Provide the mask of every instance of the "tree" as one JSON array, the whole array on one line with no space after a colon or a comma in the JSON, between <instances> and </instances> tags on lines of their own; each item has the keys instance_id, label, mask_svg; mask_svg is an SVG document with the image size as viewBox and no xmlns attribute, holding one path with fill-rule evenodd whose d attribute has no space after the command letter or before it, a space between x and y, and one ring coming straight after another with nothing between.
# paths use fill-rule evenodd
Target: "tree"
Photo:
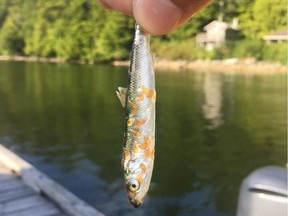
<instances>
[{"instance_id":1,"label":"tree","mask_svg":"<svg viewBox=\"0 0 288 216\"><path fill-rule=\"evenodd\" d=\"M219 0L221 3L221 1L224 2L223 8L224 18L226 21L230 21L234 18L238 17L248 9L255 0Z\"/></svg>"},{"instance_id":2,"label":"tree","mask_svg":"<svg viewBox=\"0 0 288 216\"><path fill-rule=\"evenodd\" d=\"M251 8L244 13L240 18L241 21L240 26L246 36L250 38L261 38L265 34L282 28L286 28L287 24L287 6L285 0L255 0L254 4L252 4Z\"/></svg>"},{"instance_id":3,"label":"tree","mask_svg":"<svg viewBox=\"0 0 288 216\"><path fill-rule=\"evenodd\" d=\"M203 10L201 11L197 14L190 20L181 27L175 31L167 35L162 37L164 39L174 41L172 40L179 41L189 39L197 34L198 32L203 31L203 27L210 22L215 19L217 19L218 13L217 14L218 7L218 3L214 2L213 2Z\"/></svg>"},{"instance_id":4,"label":"tree","mask_svg":"<svg viewBox=\"0 0 288 216\"><path fill-rule=\"evenodd\" d=\"M132 45L132 39L133 41L135 23L134 23L133 19L118 12L114 12L108 11L106 15L106 19L105 24L101 30L97 38L96 47L96 55L99 60L123 59L127 58L129 56Z\"/></svg>"},{"instance_id":5,"label":"tree","mask_svg":"<svg viewBox=\"0 0 288 216\"><path fill-rule=\"evenodd\" d=\"M0 2L0 15L1 15L0 19L1 25L0 24L1 29L0 33L0 53L3 54L13 55L16 54L23 54L24 43L23 34L23 27L21 24L23 17L21 10L23 3L23 1L17 0L13 0L9 1L6 1Z\"/></svg>"}]
</instances>

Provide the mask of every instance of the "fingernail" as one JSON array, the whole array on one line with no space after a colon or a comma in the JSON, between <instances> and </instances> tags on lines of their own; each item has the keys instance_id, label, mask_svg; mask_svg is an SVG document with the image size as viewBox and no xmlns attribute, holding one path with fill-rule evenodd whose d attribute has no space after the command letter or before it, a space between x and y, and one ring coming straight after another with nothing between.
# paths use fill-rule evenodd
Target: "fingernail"
<instances>
[{"instance_id":1,"label":"fingernail","mask_svg":"<svg viewBox=\"0 0 288 216\"><path fill-rule=\"evenodd\" d=\"M135 0L133 7L133 14L135 18L137 23L143 27L147 32L158 35L167 33L175 28L179 21L182 15L182 11L170 0Z\"/></svg>"}]
</instances>

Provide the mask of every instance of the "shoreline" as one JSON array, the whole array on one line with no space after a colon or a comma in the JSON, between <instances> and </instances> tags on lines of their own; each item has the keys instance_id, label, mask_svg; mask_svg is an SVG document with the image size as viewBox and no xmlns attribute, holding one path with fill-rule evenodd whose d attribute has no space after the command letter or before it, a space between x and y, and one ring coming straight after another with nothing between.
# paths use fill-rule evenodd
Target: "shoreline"
<instances>
[{"instance_id":1,"label":"shoreline","mask_svg":"<svg viewBox=\"0 0 288 216\"><path fill-rule=\"evenodd\" d=\"M193 61L179 60L172 60L158 59L154 61L154 65L155 69L162 70L167 70L180 72L185 70L206 72L218 72L235 73L233 72L242 73L259 73L259 74L263 73L267 74L286 73L288 72L288 68L286 65L282 65L277 63L264 62L236 61L236 59L216 60L197 60ZM129 67L129 61L113 61L113 66L122 66Z\"/></svg>"},{"instance_id":2,"label":"shoreline","mask_svg":"<svg viewBox=\"0 0 288 216\"><path fill-rule=\"evenodd\" d=\"M174 60L158 59L158 58L154 60L154 65L155 69L162 70L167 70L171 71L180 72L184 70L189 71L198 71L225 72L252 73L263 73L268 74L283 73L287 73L288 69L287 65L282 65L278 63L266 62L259 62L253 59L240 60L235 58L228 59L222 60L197 60L193 61L181 60ZM0 61L15 61L38 62L61 63L86 64L96 64L92 61L78 60L68 60L64 58L50 58L33 56L29 57L23 56L12 56L0 55ZM118 67L129 67L130 61L113 61L108 63Z\"/></svg>"},{"instance_id":3,"label":"shoreline","mask_svg":"<svg viewBox=\"0 0 288 216\"><path fill-rule=\"evenodd\" d=\"M13 56L5 55L0 55L0 61L17 61L34 62L43 62L60 63L64 63L68 61L64 58L48 58L44 57L30 56L25 56L11 55Z\"/></svg>"}]
</instances>

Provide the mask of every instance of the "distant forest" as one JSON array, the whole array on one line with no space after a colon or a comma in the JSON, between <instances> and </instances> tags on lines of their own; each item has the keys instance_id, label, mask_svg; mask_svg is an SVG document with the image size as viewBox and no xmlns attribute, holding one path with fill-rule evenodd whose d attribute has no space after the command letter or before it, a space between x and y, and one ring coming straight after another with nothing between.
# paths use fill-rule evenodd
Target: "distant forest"
<instances>
[{"instance_id":1,"label":"distant forest","mask_svg":"<svg viewBox=\"0 0 288 216\"><path fill-rule=\"evenodd\" d=\"M134 29L134 19L118 12L105 10L95 0L0 0L0 55L17 55L47 57L51 57L89 61L90 62L106 61L127 59L129 57ZM224 0L224 5L220 8L220 1L216 0L196 15L182 27L175 31L167 35L155 37L158 43L168 43L182 42L194 38L197 33L203 31L203 27L213 20L218 19L219 14L223 15L224 21L231 22L233 18L237 17L245 39L260 40L263 35L270 32L281 29L286 28L287 24L287 2L284 0Z\"/></svg>"}]
</instances>

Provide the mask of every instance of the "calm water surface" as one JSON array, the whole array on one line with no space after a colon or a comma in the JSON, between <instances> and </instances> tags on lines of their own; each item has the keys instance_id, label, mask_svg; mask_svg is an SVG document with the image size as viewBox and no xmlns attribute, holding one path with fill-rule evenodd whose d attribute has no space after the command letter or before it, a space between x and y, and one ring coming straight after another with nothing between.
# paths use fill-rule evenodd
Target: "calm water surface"
<instances>
[{"instance_id":1,"label":"calm water surface","mask_svg":"<svg viewBox=\"0 0 288 216\"><path fill-rule=\"evenodd\" d=\"M181 72L177 73L158 72L156 76L157 92L157 119L156 154L155 165L150 192L142 207L134 209L129 203L124 190L120 162L124 124L124 113L115 93L118 86L126 86L127 78L127 69L108 66L98 66L38 63L0 62L0 142L4 144L80 197L107 215L180 215L191 215L196 216L209 215L226 216L235 215L238 193L242 179L256 168L267 165L286 165L286 75L255 75Z\"/></svg>"}]
</instances>

